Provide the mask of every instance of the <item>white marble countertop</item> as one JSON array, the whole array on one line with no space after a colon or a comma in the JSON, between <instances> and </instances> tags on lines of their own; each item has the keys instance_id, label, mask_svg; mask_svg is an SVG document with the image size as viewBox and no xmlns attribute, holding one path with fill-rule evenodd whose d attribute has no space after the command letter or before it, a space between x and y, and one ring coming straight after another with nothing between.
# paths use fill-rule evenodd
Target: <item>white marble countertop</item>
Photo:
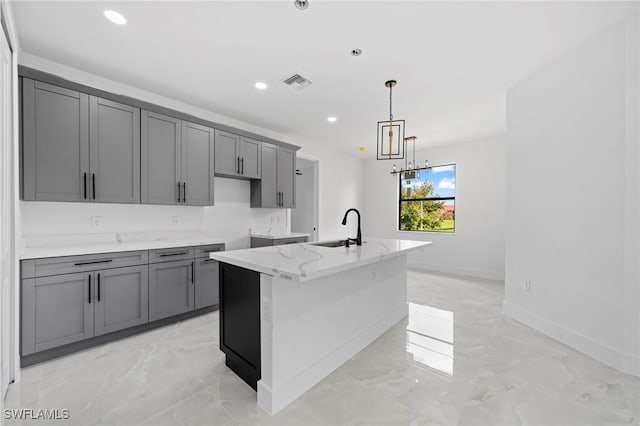
<instances>
[{"instance_id":1,"label":"white marble countertop","mask_svg":"<svg viewBox=\"0 0 640 426\"><path fill-rule=\"evenodd\" d=\"M24 246L19 249L19 259L28 259L91 254L144 250L217 244L226 243L221 239L209 236L195 235L143 235L132 233L125 234L104 234L77 236L56 236L32 238L26 241Z\"/></svg>"},{"instance_id":2,"label":"white marble countertop","mask_svg":"<svg viewBox=\"0 0 640 426\"><path fill-rule=\"evenodd\" d=\"M283 233L267 234L253 233L252 232L251 237L263 238L268 239L278 239L291 238L304 237L308 237L311 235L308 233L291 232L289 233Z\"/></svg>"},{"instance_id":3,"label":"white marble countertop","mask_svg":"<svg viewBox=\"0 0 640 426\"><path fill-rule=\"evenodd\" d=\"M303 243L219 252L210 254L210 258L223 262L270 275L284 275L302 282L376 262L422 248L432 244L432 242L393 239L363 238L362 246L353 245L348 248L344 247L326 247L311 245L314 243Z\"/></svg>"}]
</instances>

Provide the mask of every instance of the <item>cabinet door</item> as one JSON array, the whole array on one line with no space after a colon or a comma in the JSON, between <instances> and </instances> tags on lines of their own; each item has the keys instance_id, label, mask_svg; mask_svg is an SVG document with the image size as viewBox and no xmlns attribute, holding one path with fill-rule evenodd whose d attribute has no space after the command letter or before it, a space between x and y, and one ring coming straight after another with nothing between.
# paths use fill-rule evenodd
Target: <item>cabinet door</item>
<instances>
[{"instance_id":1,"label":"cabinet door","mask_svg":"<svg viewBox=\"0 0 640 426\"><path fill-rule=\"evenodd\" d=\"M209 206L214 205L214 130L207 127L187 122L182 122L182 175L183 189L182 196L184 204L198 206Z\"/></svg>"},{"instance_id":2,"label":"cabinet door","mask_svg":"<svg viewBox=\"0 0 640 426\"><path fill-rule=\"evenodd\" d=\"M188 260L182 261L159 263L149 265L149 320L151 321L171 316L190 311L194 309L194 260Z\"/></svg>"},{"instance_id":3,"label":"cabinet door","mask_svg":"<svg viewBox=\"0 0 640 426\"><path fill-rule=\"evenodd\" d=\"M94 273L95 285L95 336L108 333L146 323L149 321L148 308L148 265L102 270Z\"/></svg>"},{"instance_id":4,"label":"cabinet door","mask_svg":"<svg viewBox=\"0 0 640 426\"><path fill-rule=\"evenodd\" d=\"M24 200L61 201L80 201L86 199L86 179L89 172L89 142L88 95L74 91L24 78L22 103L23 113L23 148Z\"/></svg>"},{"instance_id":5,"label":"cabinet door","mask_svg":"<svg viewBox=\"0 0 640 426\"><path fill-rule=\"evenodd\" d=\"M258 179L261 177L261 142L249 138L241 137L239 143L238 156L239 154L241 162L240 167L240 174L244 177Z\"/></svg>"},{"instance_id":6,"label":"cabinet door","mask_svg":"<svg viewBox=\"0 0 640 426\"><path fill-rule=\"evenodd\" d=\"M149 204L180 204L182 198L178 199L181 191L178 187L181 183L181 120L171 117L143 110L141 114L141 132L142 144L141 173L142 202Z\"/></svg>"},{"instance_id":7,"label":"cabinet door","mask_svg":"<svg viewBox=\"0 0 640 426\"><path fill-rule=\"evenodd\" d=\"M47 277L24 279L22 283L22 356L89 338L94 335L94 294L95 284L91 273L74 273Z\"/></svg>"},{"instance_id":8,"label":"cabinet door","mask_svg":"<svg viewBox=\"0 0 640 426\"><path fill-rule=\"evenodd\" d=\"M263 143L261 148L262 154L262 176L260 184L261 198L261 203L260 207L269 208L276 208L279 206L278 187L277 182L278 176L277 172L278 156L278 147L270 144Z\"/></svg>"},{"instance_id":9,"label":"cabinet door","mask_svg":"<svg viewBox=\"0 0 640 426\"><path fill-rule=\"evenodd\" d=\"M140 109L92 96L90 102L90 201L121 203L140 203Z\"/></svg>"},{"instance_id":10,"label":"cabinet door","mask_svg":"<svg viewBox=\"0 0 640 426\"><path fill-rule=\"evenodd\" d=\"M235 176L239 174L240 167L239 162L239 154L237 151L237 146L239 142L239 136L227 132L216 130L215 133L215 173L218 174Z\"/></svg>"},{"instance_id":11,"label":"cabinet door","mask_svg":"<svg viewBox=\"0 0 640 426\"><path fill-rule=\"evenodd\" d=\"M196 309L219 304L219 262L212 259L202 258L204 259L197 259L195 265L195 309Z\"/></svg>"},{"instance_id":12,"label":"cabinet door","mask_svg":"<svg viewBox=\"0 0 640 426\"><path fill-rule=\"evenodd\" d=\"M280 147L279 149L278 164L278 190L280 193L281 207L295 208L295 180L296 158L296 153L295 151Z\"/></svg>"}]
</instances>

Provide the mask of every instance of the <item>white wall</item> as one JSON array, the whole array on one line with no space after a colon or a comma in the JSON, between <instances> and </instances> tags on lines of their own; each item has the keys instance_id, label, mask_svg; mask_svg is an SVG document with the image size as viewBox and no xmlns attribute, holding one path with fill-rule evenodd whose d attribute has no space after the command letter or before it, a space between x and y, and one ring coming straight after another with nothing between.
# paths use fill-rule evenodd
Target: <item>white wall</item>
<instances>
[{"instance_id":1,"label":"white wall","mask_svg":"<svg viewBox=\"0 0 640 426\"><path fill-rule=\"evenodd\" d=\"M101 232L159 231L201 231L208 235L225 239L229 249L249 247L249 227L258 232L264 232L271 228L275 232L290 229L285 209L250 209L249 204L249 182L223 178L215 178L215 207L127 205L21 202L22 230L25 237L40 235L63 234L87 234ZM320 238L330 238L345 233L340 224L341 216L348 207L360 207L362 200L362 160L345 156L331 149L320 147L193 106L35 56L23 53L19 58L20 64L54 74L76 82L108 91L122 94L177 110L208 120L250 131L301 146L300 154L320 161L320 199L326 201L320 203ZM102 229L91 229L91 216L102 216ZM181 225L173 225L173 216L181 216Z\"/></svg>"},{"instance_id":2,"label":"white wall","mask_svg":"<svg viewBox=\"0 0 640 426\"><path fill-rule=\"evenodd\" d=\"M433 241L434 245L420 253L414 253L409 256L409 265L418 268L502 280L504 276L504 222L505 200L505 137L498 136L486 139L433 147L416 153L416 160L422 164L426 158L433 165L456 163L456 211L455 234L398 231L398 178L389 174L393 161L370 160L365 163L365 200L363 234L383 237Z\"/></svg>"},{"instance_id":3,"label":"white wall","mask_svg":"<svg viewBox=\"0 0 640 426\"><path fill-rule=\"evenodd\" d=\"M295 177L296 181L295 196L296 204L296 208L291 210L291 230L297 232L303 232L312 233L314 225L314 211L315 207L314 196L314 163L308 160L298 158L297 163L297 168L301 173Z\"/></svg>"},{"instance_id":4,"label":"white wall","mask_svg":"<svg viewBox=\"0 0 640 426\"><path fill-rule=\"evenodd\" d=\"M506 290L504 308L506 314L604 362L625 371L640 374L638 345L639 325L638 220L638 22L637 18L610 28L508 90L507 99L508 124L507 165ZM531 280L531 291L522 290L522 280Z\"/></svg>"}]
</instances>

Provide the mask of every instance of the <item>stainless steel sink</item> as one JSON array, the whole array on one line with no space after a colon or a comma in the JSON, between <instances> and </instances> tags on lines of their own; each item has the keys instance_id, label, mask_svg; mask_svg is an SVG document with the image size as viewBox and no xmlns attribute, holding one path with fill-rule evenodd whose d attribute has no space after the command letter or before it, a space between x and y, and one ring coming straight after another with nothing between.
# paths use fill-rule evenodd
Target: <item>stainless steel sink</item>
<instances>
[{"instance_id":1,"label":"stainless steel sink","mask_svg":"<svg viewBox=\"0 0 640 426\"><path fill-rule=\"evenodd\" d=\"M310 245L326 247L338 247L345 246L345 240L335 240L333 241L327 241L314 243L310 243Z\"/></svg>"}]
</instances>

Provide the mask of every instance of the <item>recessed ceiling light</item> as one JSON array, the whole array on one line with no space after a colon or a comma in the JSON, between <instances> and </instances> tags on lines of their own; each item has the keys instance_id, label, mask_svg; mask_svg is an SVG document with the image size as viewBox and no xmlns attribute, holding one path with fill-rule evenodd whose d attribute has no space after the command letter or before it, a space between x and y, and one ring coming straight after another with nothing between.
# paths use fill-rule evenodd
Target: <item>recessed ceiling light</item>
<instances>
[{"instance_id":1,"label":"recessed ceiling light","mask_svg":"<svg viewBox=\"0 0 640 426\"><path fill-rule=\"evenodd\" d=\"M307 0L294 0L294 3L297 8L301 10L307 9L309 5L309 1Z\"/></svg>"},{"instance_id":2,"label":"recessed ceiling light","mask_svg":"<svg viewBox=\"0 0 640 426\"><path fill-rule=\"evenodd\" d=\"M254 87L260 90L266 90L268 86L267 85L266 83L262 82L256 82Z\"/></svg>"},{"instance_id":3,"label":"recessed ceiling light","mask_svg":"<svg viewBox=\"0 0 640 426\"><path fill-rule=\"evenodd\" d=\"M337 118L335 116L331 116L327 118L328 123L329 122L333 122L332 123L337 121Z\"/></svg>"},{"instance_id":4,"label":"recessed ceiling light","mask_svg":"<svg viewBox=\"0 0 640 426\"><path fill-rule=\"evenodd\" d=\"M121 14L112 10L105 10L104 12L104 16L109 20L114 23L119 25L123 25L127 23L127 21L125 17Z\"/></svg>"}]
</instances>

